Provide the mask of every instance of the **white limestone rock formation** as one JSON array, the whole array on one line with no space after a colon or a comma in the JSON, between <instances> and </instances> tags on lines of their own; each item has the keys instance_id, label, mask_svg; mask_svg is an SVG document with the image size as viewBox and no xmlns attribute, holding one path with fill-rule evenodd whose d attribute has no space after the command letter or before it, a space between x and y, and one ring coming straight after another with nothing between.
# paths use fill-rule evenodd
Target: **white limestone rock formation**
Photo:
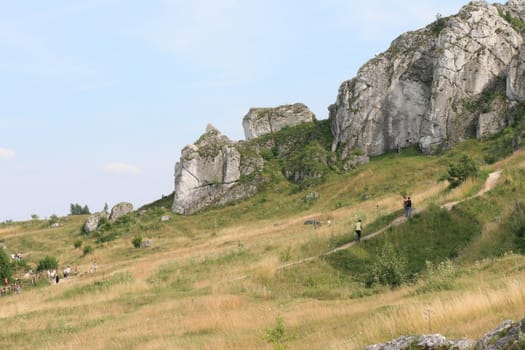
<instances>
[{"instance_id":1,"label":"white limestone rock formation","mask_svg":"<svg viewBox=\"0 0 525 350\"><path fill-rule=\"evenodd\" d=\"M101 211L103 212L98 212L91 215L90 216L85 223L83 228L84 232L89 233L96 231L102 218L108 218L108 213L105 211Z\"/></svg>"},{"instance_id":2,"label":"white limestone rock formation","mask_svg":"<svg viewBox=\"0 0 525 350\"><path fill-rule=\"evenodd\" d=\"M126 202L122 202L113 206L109 219L110 223L114 223L117 219L123 216L128 214L133 211L133 205L130 203Z\"/></svg>"},{"instance_id":3,"label":"white limestone rock formation","mask_svg":"<svg viewBox=\"0 0 525 350\"><path fill-rule=\"evenodd\" d=\"M335 103L329 107L332 132L334 136L332 150L339 150L344 156L354 149L359 149L369 156L379 155L399 147L418 144L425 153L438 152L467 138L486 136L500 131L510 123L505 113L519 102L525 100L525 48L523 35L510 18L523 22L525 18L525 2L521 0L511 0L504 5L475 1L463 7L457 15L438 19L423 29L403 34L393 41L389 49L366 63L359 71L356 77L342 83Z\"/></svg>"},{"instance_id":4,"label":"white limestone rock formation","mask_svg":"<svg viewBox=\"0 0 525 350\"><path fill-rule=\"evenodd\" d=\"M248 140L267 134L275 132L286 126L293 126L307 122L314 122L315 116L303 103L296 103L292 105L284 105L273 108L251 108L243 119L243 127L245 135L245 139Z\"/></svg>"},{"instance_id":5,"label":"white limestone rock formation","mask_svg":"<svg viewBox=\"0 0 525 350\"><path fill-rule=\"evenodd\" d=\"M256 158L243 158L240 151L241 143L233 142L209 124L206 131L196 143L186 146L182 151L181 160L175 165L175 190L172 211L179 214L192 214L210 206L223 205L232 201L247 198L254 194L256 190L255 185L241 181L242 175L249 175L256 170L262 167L262 159Z\"/></svg>"}]
</instances>

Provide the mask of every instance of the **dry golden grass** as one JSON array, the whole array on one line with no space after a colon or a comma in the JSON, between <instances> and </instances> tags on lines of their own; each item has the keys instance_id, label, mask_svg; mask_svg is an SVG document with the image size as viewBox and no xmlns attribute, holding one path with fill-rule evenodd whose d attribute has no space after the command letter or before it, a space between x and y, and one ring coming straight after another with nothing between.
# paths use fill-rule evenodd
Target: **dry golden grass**
<instances>
[{"instance_id":1,"label":"dry golden grass","mask_svg":"<svg viewBox=\"0 0 525 350\"><path fill-rule=\"evenodd\" d=\"M30 237L46 251L29 251L32 255L50 253L85 272L95 259L99 267L96 273L84 273L54 285L0 298L0 341L6 349L262 349L274 348L265 338L267 330L275 326L277 317L283 318L290 349L360 349L369 344L388 340L403 334L438 332L450 337L477 337L507 318L521 319L525 311L523 257L515 256L485 262L467 271L456 282L457 290L419 295L414 294L414 287L407 287L357 299L342 297L325 300L307 297L293 297L293 290L272 291L264 281L275 280L281 265L320 254L330 236L348 234L354 221L361 217L368 224L380 217L401 209L402 198L399 193L385 193L370 200L359 201L337 208L328 205L278 219L244 220L237 224L200 231L192 226L191 218L179 224L190 233L184 235L178 227L167 225L153 236L152 250L133 250L128 238L107 243L85 258L72 246L84 218L71 218L58 230L11 226L0 228L0 237L11 243L21 236ZM430 204L458 200L468 195L480 183L468 182L445 196L445 182L424 181L411 184L406 180L415 209L423 209ZM330 193L336 198L358 188L363 188L373 175L387 182L389 173L368 169ZM484 245L495 237L496 225L488 224L478 240ZM329 217L332 223L315 229L303 221L314 218L324 221ZM522 152L512 156L512 163L524 165ZM178 277L188 277L188 287L176 285ZM122 274L129 274L130 280L111 283ZM235 260L237 251L246 254ZM290 255L285 262L282 257L287 251ZM503 162L493 166L504 168Z\"/></svg>"}]
</instances>

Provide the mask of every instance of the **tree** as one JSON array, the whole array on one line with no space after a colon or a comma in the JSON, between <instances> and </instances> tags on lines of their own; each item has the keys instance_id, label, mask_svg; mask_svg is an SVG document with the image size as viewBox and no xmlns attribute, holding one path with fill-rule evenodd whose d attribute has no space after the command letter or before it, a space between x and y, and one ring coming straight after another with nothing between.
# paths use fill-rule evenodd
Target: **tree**
<instances>
[{"instance_id":1,"label":"tree","mask_svg":"<svg viewBox=\"0 0 525 350\"><path fill-rule=\"evenodd\" d=\"M79 204L77 203L73 204L73 202L70 206L70 209L71 215L80 215L91 214L87 205L84 205L83 207Z\"/></svg>"},{"instance_id":2,"label":"tree","mask_svg":"<svg viewBox=\"0 0 525 350\"><path fill-rule=\"evenodd\" d=\"M0 249L0 276L2 283L5 278L9 280L12 280L12 267L8 256L3 249Z\"/></svg>"},{"instance_id":3,"label":"tree","mask_svg":"<svg viewBox=\"0 0 525 350\"><path fill-rule=\"evenodd\" d=\"M476 163L471 157L467 155L463 155L457 163L450 163L448 167L448 174L446 178L449 182L449 187L454 188L458 186L462 183L469 177L477 177L479 173L479 169Z\"/></svg>"},{"instance_id":4,"label":"tree","mask_svg":"<svg viewBox=\"0 0 525 350\"><path fill-rule=\"evenodd\" d=\"M49 256L45 256L44 258L39 261L36 271L38 272L46 270L50 270L57 269L58 265L58 260L54 257Z\"/></svg>"},{"instance_id":5,"label":"tree","mask_svg":"<svg viewBox=\"0 0 525 350\"><path fill-rule=\"evenodd\" d=\"M59 218L56 214L52 214L49 219L49 224L52 225L59 222Z\"/></svg>"}]
</instances>

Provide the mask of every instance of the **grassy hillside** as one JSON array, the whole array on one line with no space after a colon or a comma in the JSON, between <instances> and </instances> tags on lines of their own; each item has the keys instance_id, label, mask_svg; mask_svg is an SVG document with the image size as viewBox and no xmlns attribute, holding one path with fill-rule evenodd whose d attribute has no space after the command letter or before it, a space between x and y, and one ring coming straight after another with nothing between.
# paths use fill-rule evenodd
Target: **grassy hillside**
<instances>
[{"instance_id":1,"label":"grassy hillside","mask_svg":"<svg viewBox=\"0 0 525 350\"><path fill-rule=\"evenodd\" d=\"M5 349L285 349L357 349L404 334L438 332L450 337L477 337L505 319L521 319L525 313L524 266L525 211L521 201L525 196L525 152L521 150L498 162L494 154L501 149L503 136L485 142L469 141L440 156L424 156L415 149L407 149L401 154L386 154L350 172L325 171L323 181L300 188L281 175L282 161L269 155L271 178L264 191L247 201L185 217L170 214L170 197L146 206L95 234L85 235L80 231L87 216L61 217L62 226L53 228L45 220L0 225L0 239L9 254L22 251L27 268L34 268L44 256L57 257L60 269L70 266L81 273L55 284L40 282L38 287L25 287L21 293L0 297L0 342ZM400 215L403 193L412 196L416 213L410 221L393 226L377 237L326 256L322 254L353 240L353 223L359 218L363 219L365 236L382 228ZM451 191L441 179L446 174L448 163L456 161L467 153L481 165L481 175ZM478 192L489 172L503 170L495 188L482 196L461 202L449 211L440 208L441 204L466 198ZM136 237L151 239L150 248L135 248L131 241ZM322 226L304 225L305 220L322 220ZM310 192L319 192L318 200L307 199ZM382 283L382 276L392 277L394 283ZM161 215L171 215L171 221L160 222ZM98 267L96 272L88 272L94 260Z\"/></svg>"}]
</instances>

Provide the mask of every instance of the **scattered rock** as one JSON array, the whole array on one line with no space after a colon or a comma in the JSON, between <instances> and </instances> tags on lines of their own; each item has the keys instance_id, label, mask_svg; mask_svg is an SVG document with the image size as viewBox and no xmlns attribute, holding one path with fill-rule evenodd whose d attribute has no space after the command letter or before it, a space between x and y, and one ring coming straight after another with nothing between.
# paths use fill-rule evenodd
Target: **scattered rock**
<instances>
[{"instance_id":1,"label":"scattered rock","mask_svg":"<svg viewBox=\"0 0 525 350\"><path fill-rule=\"evenodd\" d=\"M304 197L304 200L305 202L314 201L320 198L320 196L319 192L312 192L308 194Z\"/></svg>"},{"instance_id":2,"label":"scattered rock","mask_svg":"<svg viewBox=\"0 0 525 350\"><path fill-rule=\"evenodd\" d=\"M471 350L487 350L522 349L523 335L525 332L525 318L519 322L508 320L504 322L494 329L490 331L477 341L470 339L466 339L450 340L439 334L435 334L416 336L402 336L398 338L382 344L374 344L366 347L365 350Z\"/></svg>"}]
</instances>

